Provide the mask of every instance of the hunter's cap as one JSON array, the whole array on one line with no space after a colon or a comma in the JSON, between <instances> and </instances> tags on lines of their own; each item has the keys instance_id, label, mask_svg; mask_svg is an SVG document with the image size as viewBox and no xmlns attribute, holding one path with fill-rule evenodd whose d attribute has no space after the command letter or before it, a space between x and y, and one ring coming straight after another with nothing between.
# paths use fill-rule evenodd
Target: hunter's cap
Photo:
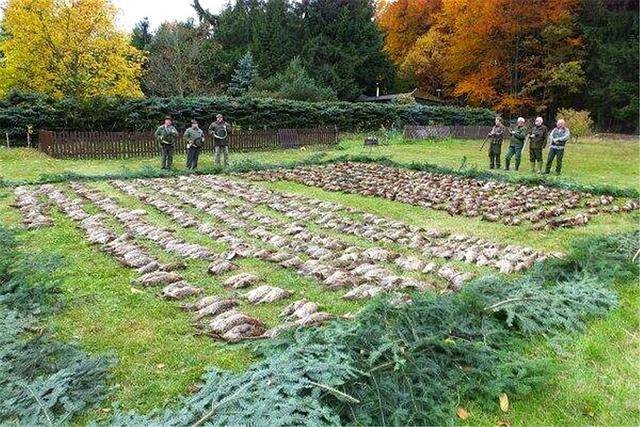
<instances>
[{"instance_id":1,"label":"hunter's cap","mask_svg":"<svg viewBox=\"0 0 640 427\"><path fill-rule=\"evenodd\" d=\"M221 118L224 116L222 114L218 114L217 113L216 118Z\"/></svg>"},{"instance_id":2,"label":"hunter's cap","mask_svg":"<svg viewBox=\"0 0 640 427\"><path fill-rule=\"evenodd\" d=\"M167 114L164 118L164 120L172 120L172 117L168 115Z\"/></svg>"}]
</instances>

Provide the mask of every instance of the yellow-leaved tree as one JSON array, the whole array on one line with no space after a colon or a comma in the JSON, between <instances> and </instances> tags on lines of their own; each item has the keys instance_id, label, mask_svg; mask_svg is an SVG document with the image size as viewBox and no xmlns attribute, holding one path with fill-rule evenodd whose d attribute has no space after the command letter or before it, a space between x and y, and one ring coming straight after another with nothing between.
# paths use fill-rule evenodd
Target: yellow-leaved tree
<instances>
[{"instance_id":1,"label":"yellow-leaved tree","mask_svg":"<svg viewBox=\"0 0 640 427\"><path fill-rule=\"evenodd\" d=\"M144 58L142 53L129 44L128 36L115 27L117 8L108 0L7 0L1 24L3 34L0 40L0 93L4 94L11 89L48 94L60 98L64 97L85 98L96 96L112 96L116 95L137 97L142 95L139 83Z\"/></svg>"}]
</instances>

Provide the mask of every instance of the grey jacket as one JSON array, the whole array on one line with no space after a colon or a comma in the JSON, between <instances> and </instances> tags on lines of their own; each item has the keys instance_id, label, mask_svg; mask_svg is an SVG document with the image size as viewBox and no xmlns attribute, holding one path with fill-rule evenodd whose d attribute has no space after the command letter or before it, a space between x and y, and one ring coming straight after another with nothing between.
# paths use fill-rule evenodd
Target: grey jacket
<instances>
[{"instance_id":1,"label":"grey jacket","mask_svg":"<svg viewBox=\"0 0 640 427\"><path fill-rule=\"evenodd\" d=\"M551 148L560 149L564 149L566 144L570 137L570 132L568 128L563 128L555 127L549 135L549 140L551 143Z\"/></svg>"}]
</instances>

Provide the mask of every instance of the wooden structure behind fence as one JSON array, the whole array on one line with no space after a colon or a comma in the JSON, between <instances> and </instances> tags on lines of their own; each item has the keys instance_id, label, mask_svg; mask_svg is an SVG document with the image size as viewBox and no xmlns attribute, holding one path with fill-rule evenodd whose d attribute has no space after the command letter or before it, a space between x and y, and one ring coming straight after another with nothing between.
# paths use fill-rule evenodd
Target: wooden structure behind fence
<instances>
[{"instance_id":1,"label":"wooden structure behind fence","mask_svg":"<svg viewBox=\"0 0 640 427\"><path fill-rule=\"evenodd\" d=\"M492 129L492 126L419 126L407 125L404 129L404 137L412 139L442 139L447 138L470 139L484 139Z\"/></svg>"},{"instance_id":2,"label":"wooden structure behind fence","mask_svg":"<svg viewBox=\"0 0 640 427\"><path fill-rule=\"evenodd\" d=\"M159 144L155 139L153 132L53 131L40 130L39 135L39 150L55 158L115 158L149 156L158 155L160 150ZM324 128L265 130L231 133L228 137L230 151L250 151L271 150L285 148L295 148L314 145L330 145L337 144L338 138L338 131L336 127ZM182 139L181 132L175 147L175 153L186 153L186 144ZM203 151L213 151L213 138L209 137L205 139Z\"/></svg>"}]
</instances>

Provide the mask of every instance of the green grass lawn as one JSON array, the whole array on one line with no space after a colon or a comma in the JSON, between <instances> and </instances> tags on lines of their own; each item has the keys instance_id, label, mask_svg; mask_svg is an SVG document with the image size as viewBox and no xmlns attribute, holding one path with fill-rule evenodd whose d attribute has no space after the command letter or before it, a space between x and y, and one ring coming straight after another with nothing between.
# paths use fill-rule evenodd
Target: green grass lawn
<instances>
[{"instance_id":1,"label":"green grass lawn","mask_svg":"<svg viewBox=\"0 0 640 427\"><path fill-rule=\"evenodd\" d=\"M463 162L468 167L488 168L487 148L480 152L480 141L445 140L441 141L406 141L399 137L392 138L389 144L371 150L363 149L363 135L344 135L338 147L330 149L314 148L305 150L293 149L264 152L238 153L231 153L231 163L244 161L248 159L268 163L301 160L315 153L325 153L328 158L348 154L366 154L386 156L398 161L407 162L424 162L458 168ZM636 142L624 141L605 141L591 139L568 145L564 163L564 173L561 177L552 179L568 180L586 184L603 184L640 189L640 171L638 167L640 159L640 146ZM21 148L17 149L0 148L0 177L9 180L34 179L43 174L69 172L91 175L97 175L109 172L135 171L145 167L158 167L160 158L135 158L112 160L67 160L53 159L34 150ZM209 166L214 163L211 153L203 153L200 158L200 166ZM184 170L185 156L179 155L174 158L174 167ZM523 163L520 174L529 174L528 153L523 153ZM505 142L502 153L506 153L507 142ZM495 173L508 173L505 171L499 171Z\"/></svg>"},{"instance_id":2,"label":"green grass lawn","mask_svg":"<svg viewBox=\"0 0 640 427\"><path fill-rule=\"evenodd\" d=\"M556 350L547 344L531 345L529 353L538 357L548 357L554 364L554 379L544 388L523 399L512 401L512 408L508 414L500 414L496 400L496 411L489 413L471 410L472 416L469 421L473 424L495 425L504 419L515 425L570 425L637 426L640 422L640 330L638 314L640 307L640 294L638 280L617 284L616 288L622 305L605 319L593 322L584 333L554 339L561 350Z\"/></svg>"},{"instance_id":3,"label":"green grass lawn","mask_svg":"<svg viewBox=\"0 0 640 427\"><path fill-rule=\"evenodd\" d=\"M188 315L174 304L159 299L153 291L135 292L131 287L132 271L121 267L114 259L91 246L70 220L55 211L55 227L20 233L22 246L28 251L46 250L60 253L67 263L57 274L70 301L65 310L50 320L61 339L78 341L91 353L115 352L119 361L114 373L115 392L111 399L125 408L143 411L178 401L210 366L238 370L252 361L251 354L244 346L219 344L206 337L194 335ZM544 343L533 343L528 350L531 355L549 357L556 369L555 381L523 400L514 400L509 414L500 414L497 401L495 411L484 411L470 406L470 424L494 425L503 421L519 425L579 424L638 425L640 421L638 364L640 343L638 319L640 292L636 282L617 284L622 306L605 319L593 322L584 333L558 338L561 352ZM597 216L585 227L544 232L530 230L526 226L508 227L471 218L452 217L445 213L375 198L329 192L292 183L281 182L262 185L276 189L336 202L417 225L424 225L522 244L549 251L563 251L574 238L636 229L640 218L638 214ZM588 184L603 184L639 188L639 152L636 143L589 141L571 146L566 157L566 175L560 178ZM54 160L28 149L0 149L0 175L6 179L32 179L44 173L71 172L90 174L131 170L158 163L158 159L91 160ZM458 167L463 156L467 156L467 165L484 167L486 153L479 153L477 141L451 141L400 144L396 142L373 151L400 161L419 161ZM275 152L238 154L233 156L234 162L246 158L269 162L302 159L311 151L287 150ZM258 263L243 267L259 269L273 281L282 281L299 290L308 288L297 276ZM9 190L0 188L0 223L18 228L20 216L10 205L12 198ZM201 285L213 289L219 285L218 279L199 276L203 263L189 263L186 275ZM362 153L360 140L354 137L343 141L339 150L326 151L329 156ZM121 202L132 209L139 207L138 202L112 189L104 182L90 184L119 197ZM193 242L215 245L193 230L184 230L174 226L180 236ZM150 209L150 220L162 225L171 223L166 216ZM261 315L268 320L276 313L266 309ZM335 312L345 312L356 307L345 305ZM211 156L204 155L201 163L211 163ZM183 158L177 157L176 163L182 167Z\"/></svg>"}]
</instances>

